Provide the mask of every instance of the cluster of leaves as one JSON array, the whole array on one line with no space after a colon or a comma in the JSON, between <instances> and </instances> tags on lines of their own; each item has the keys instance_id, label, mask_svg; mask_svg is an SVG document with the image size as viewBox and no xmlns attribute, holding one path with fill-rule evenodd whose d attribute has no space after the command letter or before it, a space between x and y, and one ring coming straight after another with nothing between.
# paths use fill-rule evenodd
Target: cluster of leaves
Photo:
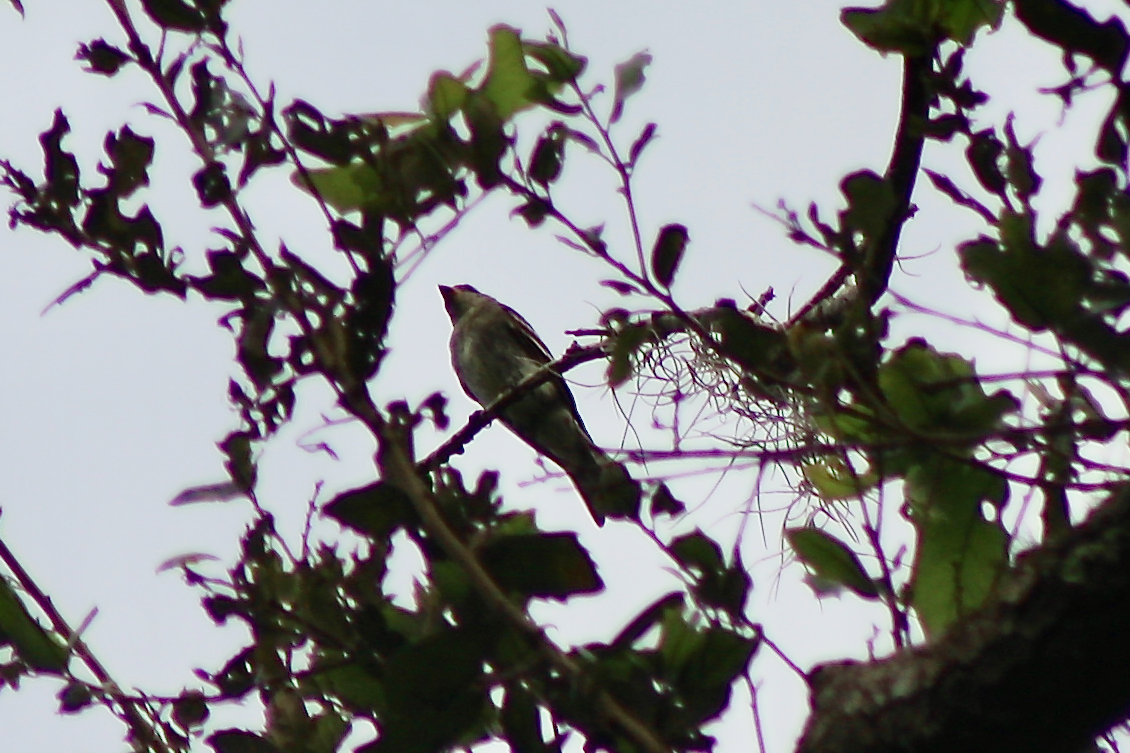
<instances>
[{"instance_id":1,"label":"cluster of leaves","mask_svg":"<svg viewBox=\"0 0 1130 753\"><path fill-rule=\"evenodd\" d=\"M189 557L180 562L189 581L206 591L205 607L218 624L237 619L247 626L251 642L216 672L199 671L205 686L162 701L127 699L66 669L65 625L46 632L11 590L11 609L0 614L0 630L16 650L10 672L62 671L69 679L61 700L67 712L100 700L123 717L136 750L175 751L203 738L219 753L250 751L338 751L356 722L367 719L378 735L363 751L433 751L499 737L520 750L559 750L568 735L580 733L593 745L617 749L708 749L712 743L701 727L722 712L761 640L743 613L750 582L739 559L728 563L717 545L698 532L668 544L672 560L685 574L687 591L669 594L642 612L612 641L563 652L524 613L531 599L564 599L604 588L595 566L575 535L541 533L528 515L501 515L490 473L471 491L440 461L415 462L411 434L425 421L447 426L440 395L415 410L396 400L377 410L366 384L382 365L383 343L393 312L401 243L447 213L457 220L473 191L510 190L521 202L517 212L535 226L551 215L574 232L574 247L612 259L597 229L579 230L554 208L549 188L561 176L568 142L602 153L598 140L560 119L593 115L590 97L576 83L586 63L557 41L530 41L506 25L492 28L483 72L437 73L429 83L424 112L329 118L305 100L277 109L273 94L260 96L228 42L222 2L146 0L143 10L162 32L161 47L147 45L124 4L111 3L128 44L99 39L81 46L78 56L94 74L112 76L132 65L147 73L161 97L148 111L174 122L187 135L202 166L191 177L201 208L226 212L229 219L216 233L222 244L201 253L168 247L158 218L143 200L156 145L127 127L108 135L96 181L89 181L65 143L69 125L61 110L41 139L45 164L40 180L8 161L1 163L3 183L17 195L10 222L60 236L90 255L94 271L64 296L81 291L109 272L146 291L229 303L221 323L235 334L240 373L228 390L243 425L219 442L231 481L181 494L179 502L246 495L260 511L227 578L204 578ZM329 381L340 401L377 438L382 480L338 496L323 509L328 518L355 532L363 554L304 541L300 555L291 554L256 497L256 448L291 417L298 380L316 377ZM284 244L273 252L261 246L239 196L259 171L283 164L324 210L334 245L353 271L346 282L332 279ZM417 548L426 566L410 609L381 589L395 539ZM264 730L208 730L210 708L255 693L268 711ZM672 224L659 232L649 272L663 289L671 285L689 237L685 227ZM554 114L525 163L514 154L514 117L532 107ZM649 57L643 53L618 68L609 125L619 119L627 98L640 88ZM656 131L652 124L635 141L622 163L604 127L605 150L625 180ZM682 506L662 485L652 494L654 512L677 512ZM643 267L630 280L655 290Z\"/></svg>"},{"instance_id":2,"label":"cluster of leaves","mask_svg":"<svg viewBox=\"0 0 1130 753\"><path fill-rule=\"evenodd\" d=\"M1005 4L993 2L890 2L878 9L846 9L843 22L873 49L906 57L903 121L886 175L863 169L840 183L846 206L830 221L813 204L805 218L787 208L781 218L793 240L833 254L843 265L828 287L784 328L763 321L759 303L744 312L728 301L678 321L664 315L618 327L612 365L623 380L642 359L639 354L690 332L741 369L739 400L789 400L808 429L805 437L787 436L783 449L770 442L764 457L791 458L825 510L853 499L878 512L863 513L863 538L882 572L869 573L856 549L814 522L787 532L795 555L809 567L817 590L845 588L864 598L884 600L890 608L896 645L909 640L912 614L933 641L984 603L1010 565L1011 536L1001 517L1017 484L1043 492L1045 533L1060 533L1070 527L1069 491L1110 487L1125 475L1109 471L1098 481L1080 449L1088 443L1114 441L1123 422L1109 419L1080 378L1091 377L1127 406L1124 378L1127 338L1121 319L1128 302L1126 192L1123 83L1118 80L1130 48L1126 31L1116 18L1101 24L1066 3L1016 3L1017 15L1032 33L1063 49L1072 79L1052 92L1069 105L1074 94L1101 83L1119 91L1100 131L1095 153L1107 166L1077 175L1077 199L1047 238L1039 239L1033 199L1043 185L1030 148L1018 140L1011 117L997 127L976 127L976 110L989 100L963 75L964 51L977 29L999 24ZM1036 334L1051 333L1065 368L1050 378L1039 416L1022 416L1020 402L1009 390L988 391L970 361L917 339L896 348L886 344L892 310L876 307L877 295L885 290L900 226L915 210L909 202L924 140L966 140L965 155L978 190L962 189L944 173L922 169L936 190L982 218L988 231L958 247L958 258L969 280L989 287L1017 324ZM897 562L879 544L884 494L900 495L900 508L916 533L913 561L901 579L895 577ZM1041 460L1035 476L1014 473L1008 466L1032 454ZM1089 57L1094 66L1080 74L1073 56ZM858 286L836 291L852 277Z\"/></svg>"},{"instance_id":3,"label":"cluster of leaves","mask_svg":"<svg viewBox=\"0 0 1130 753\"><path fill-rule=\"evenodd\" d=\"M632 201L632 173L658 129L650 123L621 151L611 132L651 58L642 52L616 68L611 108L602 118L579 81L586 61L569 51L563 23L548 41L532 41L506 25L490 29L486 62L462 74L435 73L420 112L330 118L309 102L277 103L258 92L229 43L220 0L145 0L141 6L163 35L159 51L144 42L124 3L111 2L127 44L95 40L79 50L90 71L108 77L132 65L148 74L161 98L149 111L180 126L202 165L192 178L201 208L227 212L218 247L202 252L196 276L182 271L193 252L171 247L144 197L156 144L126 126L110 134L93 183L64 144L69 125L61 110L42 137L42 181L5 160L0 177L17 197L10 221L59 236L90 255L94 269L71 293L109 272L145 290L227 303L240 369L228 392L243 424L220 442L231 481L214 495L246 494L259 512L226 579L205 578L185 559L184 574L206 592L205 607L217 623L239 620L251 641L219 670L198 673L205 686L159 702L117 696L98 668L99 685L83 682L67 658L78 639L58 622L43 630L15 588L0 589L0 641L13 647L6 682L33 671L65 675L64 710L101 700L123 716L137 750L180 751L205 738L217 753L340 750L361 720L377 731L363 753L425 753L498 739L521 751L558 751L573 733L595 750L710 750L703 725L721 715L762 640L745 613L751 582L742 561L698 531L661 544L686 586L657 600L606 643L560 650L528 616L530 602L598 592L604 587L593 561L574 534L541 532L528 515L503 514L489 472L470 489L444 462L493 416L488 409L429 459L415 458L412 435L425 422L448 426L441 395L415 408L393 399L381 410L366 386L380 369L407 238L422 238L425 251L483 191L505 190L517 199L515 213L534 228L552 220L566 245L604 260L615 274L603 283L622 294L651 296L664 310L646 318L618 308L604 314L609 385L624 385L670 337L687 337L740 374L729 399L792 404L806 439L771 454L800 468L806 486L828 505L879 506L861 525L880 572L872 574L857 551L813 520L787 531L787 540L821 589L841 587L888 605L895 645L910 641L912 614L934 643L987 601L1012 562L1002 513L1018 483L1043 492L1045 533L1070 531L1075 491L1124 483L1126 472L1088 463L1083 447L1116 440L1126 421L1110 419L1083 382L1099 383L1130 412L1123 314L1130 300L1125 254L1130 228L1126 167L1130 85L1119 80L1130 38L1117 19L1101 24L1062 0L1013 2L1020 22L1064 52L1071 79L1054 92L1068 105L1076 93L1104 84L1118 92L1095 147L1103 167L1077 176L1077 201L1042 239L1032 201L1042 186L1030 146L1019 142L1011 122L978 129L975 111L988 100L963 73L963 53L978 30L1001 22L1003 0L890 0L879 9L847 9L842 20L867 46L904 57L903 117L887 172L859 171L841 181L845 207L832 219L815 208L782 215L792 240L832 253L842 268L786 327L763 321L761 302L743 311L732 300L689 314L670 295L691 237L681 223L663 226L646 252ZM880 308L928 139L967 142L966 158L978 185L964 189L943 173L925 170L935 189L983 219L986 231L957 249L965 274L990 290L1018 325L1054 341L1064 366L1045 383L1042 410L1030 417L1008 390L990 391L970 361L920 340L889 344L891 310ZM358 537L353 548L304 543L298 555L285 545L256 497L256 448L291 417L298 380L321 377L377 442L380 479L332 499L322 512ZM287 247L264 249L239 198L258 171L282 165L317 202L350 273L336 280ZM553 196L571 143L599 156L617 173L631 219L633 250L610 249L600 227L580 227ZM897 492L916 538L907 575L881 547L882 497ZM409 607L382 588L394 548L414 547L425 565ZM207 728L211 706L256 695L269 713L261 730ZM525 160L516 153L519 114L538 109L550 118ZM664 485L652 486L650 516L683 510ZM1021 476L1011 466L1028 455L1040 459L1035 476Z\"/></svg>"}]
</instances>

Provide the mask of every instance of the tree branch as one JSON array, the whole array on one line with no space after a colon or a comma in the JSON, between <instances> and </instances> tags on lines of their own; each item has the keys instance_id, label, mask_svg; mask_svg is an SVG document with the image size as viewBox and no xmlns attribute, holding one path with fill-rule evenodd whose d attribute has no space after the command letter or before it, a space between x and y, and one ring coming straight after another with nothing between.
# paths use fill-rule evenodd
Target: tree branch
<instances>
[{"instance_id":1,"label":"tree branch","mask_svg":"<svg viewBox=\"0 0 1130 753\"><path fill-rule=\"evenodd\" d=\"M1022 558L1000 585L994 601L957 623L939 642L872 663L844 662L820 666L809 675L813 712L798 749L802 753L854 753L986 751L997 753L1044 751L1075 753L1130 713L1130 524L1130 486L1123 485L1079 527Z\"/></svg>"}]
</instances>

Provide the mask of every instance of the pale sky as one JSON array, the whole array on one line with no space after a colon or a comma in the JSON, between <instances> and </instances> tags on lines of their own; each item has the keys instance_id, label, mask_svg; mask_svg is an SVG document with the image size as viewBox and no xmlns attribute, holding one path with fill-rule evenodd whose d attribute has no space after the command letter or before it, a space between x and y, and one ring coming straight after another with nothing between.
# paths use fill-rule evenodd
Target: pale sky
<instances>
[{"instance_id":1,"label":"pale sky","mask_svg":"<svg viewBox=\"0 0 1130 753\"><path fill-rule=\"evenodd\" d=\"M156 573L163 560L192 551L230 559L250 513L245 503L170 508L166 503L185 487L221 480L222 459L214 444L237 424L225 398L233 349L216 305L148 296L112 278L42 315L49 303L90 269L83 257L58 240L3 229L0 233L0 339L8 364L0 373L0 534L74 626L99 609L84 638L122 684L171 695L191 681L194 666L214 671L242 643L239 627L215 628L175 572ZM775 288L778 317L820 285L835 265L814 250L792 247L776 224L751 207L818 202L827 215L839 209L837 183L861 167L883 172L897 118L900 62L863 48L838 22L839 4L822 0L705 0L694 5L668 0L562 0L554 6L568 25L574 50L589 57L588 80L611 82L613 65L646 48L654 58L644 90L629 102L617 138L626 146L649 120L660 128L636 175L638 207L647 238L668 221L688 225L692 241L675 293L687 309ZM386 3L357 0L233 0L228 16L259 87L275 84L280 102L304 98L329 114L415 109L433 70L462 70L485 53L487 28L502 21L539 38L550 28L544 4L528 0ZM181 137L138 105L156 94L135 70L110 80L83 73L73 58L77 44L100 37L122 43L108 7L94 0L25 0L26 20L0 6L0 154L36 176L42 163L37 138L62 106L73 124L69 144L90 176L106 132L124 123L159 142L149 201L171 240L193 260L218 243L181 177L196 168ZM446 391L456 421L471 411L447 363L448 324L435 285L469 282L520 311L558 353L571 342L564 330L592 325L616 296L596 283L611 272L507 215L516 202L501 195L479 206L400 288L389 359L376 385L379 404ZM586 641L609 635L672 582L646 541L626 525L587 526L577 498L559 482L519 486L537 475L529 451L499 426L485 433L456 465L469 471L500 465L507 471L506 498L518 507L536 507L545 528L577 528L597 556L610 591L587 602L544 609L560 641ZM883 612L848 596L818 602L801 582L802 568L780 564L779 515L750 526L745 557L754 567L754 617L803 666L842 656L866 657L868 637L886 631ZM1091 148L1098 95L1060 126L1056 102L1035 95L1037 87L1061 83L1054 54L1008 24L969 55L970 67L995 98L985 117L1017 112L1020 139L1042 138L1037 153L1049 182L1071 178L1071 161ZM321 498L372 480L371 445L356 428L319 429L333 405L326 389L304 391L294 422L262 453L260 498L293 537L317 482L326 482ZM995 307L962 284L952 247L977 228L971 217L946 207L926 185L915 196L922 210L908 228L893 289L951 313L1001 318ZM6 753L118 751L124 729L97 708L73 717L55 717L57 682L39 681L0 691L0 728ZM279 240L315 263L333 263L324 224L313 203L278 174L257 177L246 198L268 248ZM807 710L803 686L765 650L754 662L770 751L790 749ZM698 525L729 546L755 483L755 470L730 474L716 491L700 477L678 481L698 508L681 530ZM577 164L566 177L562 202L581 225L607 222L614 249L624 238L624 212L609 173ZM977 345L976 338L920 316L896 321L896 332L927 331L939 346L1002 368L1024 354ZM601 444L618 445L623 424L600 387L576 390L586 421ZM929 146L925 162L973 185L957 147ZM749 750L748 726L720 728L721 751ZM302 449L321 441L333 444L340 462ZM761 498L762 507L783 508L792 497L786 490ZM577 376L595 385L599 369ZM1065 197L1049 188L1049 206Z\"/></svg>"}]
</instances>

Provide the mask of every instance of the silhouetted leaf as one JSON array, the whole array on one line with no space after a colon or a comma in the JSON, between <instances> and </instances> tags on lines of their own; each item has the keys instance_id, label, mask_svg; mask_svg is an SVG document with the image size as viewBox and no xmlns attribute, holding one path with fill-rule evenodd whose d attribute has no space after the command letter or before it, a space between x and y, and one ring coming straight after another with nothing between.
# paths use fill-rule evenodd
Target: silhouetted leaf
<instances>
[{"instance_id":1,"label":"silhouetted leaf","mask_svg":"<svg viewBox=\"0 0 1130 753\"><path fill-rule=\"evenodd\" d=\"M649 122L645 127L630 147L628 165L634 167L638 159L647 145L648 145L657 133L657 124L653 122Z\"/></svg>"},{"instance_id":2,"label":"silhouetted leaf","mask_svg":"<svg viewBox=\"0 0 1130 753\"><path fill-rule=\"evenodd\" d=\"M670 287L684 255L689 239L688 229L683 224L668 224L661 229L654 244L651 255L651 262L652 272L661 287Z\"/></svg>"},{"instance_id":3,"label":"silhouetted leaf","mask_svg":"<svg viewBox=\"0 0 1130 753\"><path fill-rule=\"evenodd\" d=\"M60 674L67 668L69 658L67 648L41 627L28 611L20 598L7 580L0 578L0 642L13 645L18 659L36 670L47 673Z\"/></svg>"},{"instance_id":4,"label":"silhouetted leaf","mask_svg":"<svg viewBox=\"0 0 1130 753\"><path fill-rule=\"evenodd\" d=\"M562 600L574 594L599 592L605 586L596 571L595 564L573 533L545 533L539 534L508 536L493 540L480 551L480 560L504 591L519 593L524 597L554 598Z\"/></svg>"},{"instance_id":5,"label":"silhouetted leaf","mask_svg":"<svg viewBox=\"0 0 1130 753\"><path fill-rule=\"evenodd\" d=\"M210 208L218 205L231 198L232 190L230 182L221 163L213 162L195 173L192 180L201 204L205 208Z\"/></svg>"},{"instance_id":6,"label":"silhouetted leaf","mask_svg":"<svg viewBox=\"0 0 1130 753\"><path fill-rule=\"evenodd\" d=\"M64 714L75 713L88 706L93 702L93 695L91 689L84 683L71 681L57 695L59 702L59 711Z\"/></svg>"},{"instance_id":7,"label":"silhouetted leaf","mask_svg":"<svg viewBox=\"0 0 1130 753\"><path fill-rule=\"evenodd\" d=\"M1085 10L1063 0L1015 0L1014 5L1017 18L1034 34L1063 49L1066 54L1085 54L1117 79L1121 76L1130 48L1130 38L1121 20L1115 16L1100 24Z\"/></svg>"},{"instance_id":8,"label":"silhouetted leaf","mask_svg":"<svg viewBox=\"0 0 1130 753\"><path fill-rule=\"evenodd\" d=\"M614 100L609 122L614 124L621 118L626 100L642 89L646 79L645 70L652 61L652 56L645 50L634 55L626 61L616 65L614 70L615 76Z\"/></svg>"},{"instance_id":9,"label":"silhouetted leaf","mask_svg":"<svg viewBox=\"0 0 1130 753\"><path fill-rule=\"evenodd\" d=\"M245 492L251 491L254 487L257 475L257 471L252 456L252 445L254 438L251 434L241 431L231 432L218 446L226 457L225 466L233 481Z\"/></svg>"},{"instance_id":10,"label":"silhouetted leaf","mask_svg":"<svg viewBox=\"0 0 1130 753\"><path fill-rule=\"evenodd\" d=\"M107 76L114 76L120 68L132 59L127 53L99 38L88 44L81 44L76 54L76 59L83 61L87 64L86 71Z\"/></svg>"},{"instance_id":11,"label":"silhouetted leaf","mask_svg":"<svg viewBox=\"0 0 1130 753\"><path fill-rule=\"evenodd\" d=\"M869 578L858 557L851 549L830 534L815 527L808 527L787 529L785 535L800 560L819 578L826 582L847 588L865 598L877 598L879 594L874 582Z\"/></svg>"},{"instance_id":12,"label":"silhouetted leaf","mask_svg":"<svg viewBox=\"0 0 1130 753\"><path fill-rule=\"evenodd\" d=\"M397 487L382 481L363 487L344 492L323 507L323 513L340 523L377 540L385 540L398 528L415 520L415 512L408 497Z\"/></svg>"},{"instance_id":13,"label":"silhouetted leaf","mask_svg":"<svg viewBox=\"0 0 1130 753\"><path fill-rule=\"evenodd\" d=\"M213 748L216 753L282 753L277 747L264 737L249 731L231 728L214 732L206 738L206 742Z\"/></svg>"}]
</instances>

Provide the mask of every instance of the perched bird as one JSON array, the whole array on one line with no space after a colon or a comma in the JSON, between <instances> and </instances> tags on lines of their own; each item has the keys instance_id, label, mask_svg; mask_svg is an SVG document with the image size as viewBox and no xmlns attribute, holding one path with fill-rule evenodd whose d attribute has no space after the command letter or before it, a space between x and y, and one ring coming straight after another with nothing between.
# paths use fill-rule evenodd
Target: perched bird
<instances>
[{"instance_id":1,"label":"perched bird","mask_svg":"<svg viewBox=\"0 0 1130 753\"><path fill-rule=\"evenodd\" d=\"M624 467L610 458L594 444L582 421L569 388L560 375L554 374L501 412L500 418L510 429L540 454L555 462L573 481L597 523L602 526L606 515L637 518L640 494L639 485L631 479ZM485 408L553 360L546 346L525 319L513 310L469 285L438 287L453 325L450 347L453 367L465 392Z\"/></svg>"}]
</instances>

